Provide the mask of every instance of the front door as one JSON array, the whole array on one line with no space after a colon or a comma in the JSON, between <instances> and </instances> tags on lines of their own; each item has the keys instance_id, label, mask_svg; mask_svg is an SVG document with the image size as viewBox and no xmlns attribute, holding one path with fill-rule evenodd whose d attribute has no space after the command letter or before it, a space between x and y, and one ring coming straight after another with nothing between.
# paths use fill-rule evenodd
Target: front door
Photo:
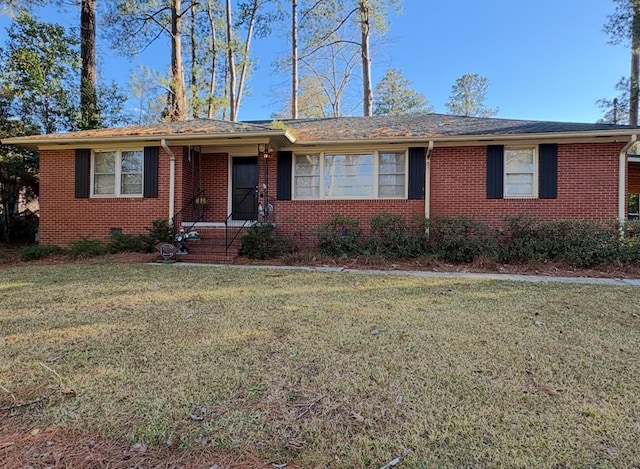
<instances>
[{"instance_id":1,"label":"front door","mask_svg":"<svg viewBox=\"0 0 640 469\"><path fill-rule=\"evenodd\" d=\"M257 189L259 173L258 162L257 157L239 157L232 159L232 208L233 220L257 220L258 210Z\"/></svg>"}]
</instances>

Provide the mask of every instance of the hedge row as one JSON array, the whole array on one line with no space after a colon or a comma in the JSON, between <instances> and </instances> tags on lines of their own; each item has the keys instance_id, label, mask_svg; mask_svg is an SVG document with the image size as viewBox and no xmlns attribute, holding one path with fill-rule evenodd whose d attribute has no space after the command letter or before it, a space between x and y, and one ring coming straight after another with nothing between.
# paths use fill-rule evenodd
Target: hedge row
<instances>
[{"instance_id":1,"label":"hedge row","mask_svg":"<svg viewBox=\"0 0 640 469\"><path fill-rule=\"evenodd\" d=\"M20 260L25 261L37 260L57 254L65 254L74 259L80 259L124 252L152 252L157 242L171 242L173 235L172 229L165 220L155 220L147 235L113 234L107 241L83 238L71 244L67 250L55 245L37 245L24 248L19 253Z\"/></svg>"},{"instance_id":2,"label":"hedge row","mask_svg":"<svg viewBox=\"0 0 640 469\"><path fill-rule=\"evenodd\" d=\"M374 256L394 260L427 257L455 263L470 263L480 259L504 262L558 261L570 266L585 268L611 264L640 263L640 225L637 221L625 224L626 236L621 237L618 224L583 221L563 221L543 222L528 218L516 217L505 219L503 228L498 229L492 228L485 223L465 217L452 218L440 217L428 220L423 218L407 219L401 216L389 214L380 214L370 219L370 234L364 237L358 220L338 215L316 229L319 250L323 255L336 256Z\"/></svg>"}]
</instances>

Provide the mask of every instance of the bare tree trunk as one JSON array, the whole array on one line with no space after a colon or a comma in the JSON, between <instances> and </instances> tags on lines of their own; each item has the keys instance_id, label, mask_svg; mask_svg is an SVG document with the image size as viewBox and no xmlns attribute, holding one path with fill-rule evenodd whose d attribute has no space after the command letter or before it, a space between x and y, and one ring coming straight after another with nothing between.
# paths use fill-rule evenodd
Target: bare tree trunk
<instances>
[{"instance_id":1,"label":"bare tree trunk","mask_svg":"<svg viewBox=\"0 0 640 469\"><path fill-rule=\"evenodd\" d=\"M632 55L631 64L630 87L629 120L629 125L638 125L638 108L640 93L639 87L640 83L640 6L639 2L634 2L633 7L632 32L631 30L632 40Z\"/></svg>"},{"instance_id":2,"label":"bare tree trunk","mask_svg":"<svg viewBox=\"0 0 640 469\"><path fill-rule=\"evenodd\" d=\"M372 116L373 97L372 95L371 72L370 39L370 9L367 0L359 0L361 31L362 72L363 78L363 108L364 116Z\"/></svg>"},{"instance_id":3,"label":"bare tree trunk","mask_svg":"<svg viewBox=\"0 0 640 469\"><path fill-rule=\"evenodd\" d=\"M207 117L211 120L214 116L215 107L214 105L214 101L216 85L217 60L216 53L216 30L215 17L211 0L209 0L207 10L211 31L211 71L208 104Z\"/></svg>"},{"instance_id":4,"label":"bare tree trunk","mask_svg":"<svg viewBox=\"0 0 640 469\"><path fill-rule=\"evenodd\" d=\"M237 121L236 108L236 73L234 53L233 34L232 11L231 0L227 0L226 5L227 32L228 60L228 68L229 78L228 82L230 119L232 121Z\"/></svg>"},{"instance_id":5,"label":"bare tree trunk","mask_svg":"<svg viewBox=\"0 0 640 469\"><path fill-rule=\"evenodd\" d=\"M186 100L184 73L182 57L182 18L181 14L182 0L173 0L171 15L171 41L172 45L171 64L171 87L172 99L169 117L170 121L182 121L187 119Z\"/></svg>"},{"instance_id":6,"label":"bare tree trunk","mask_svg":"<svg viewBox=\"0 0 640 469\"><path fill-rule=\"evenodd\" d=\"M81 7L81 58L82 62L81 77L81 127L84 129L92 129L100 126L100 116L98 111L97 92L96 38L96 0L82 0Z\"/></svg>"},{"instance_id":7,"label":"bare tree trunk","mask_svg":"<svg viewBox=\"0 0 640 469\"><path fill-rule=\"evenodd\" d=\"M240 104L243 94L244 86L248 70L250 66L249 62L250 52L253 34L254 32L258 9L260 8L260 0L254 0L251 14L247 30L247 34L244 46L242 66L239 80L237 93L235 99L235 114L236 120L239 113Z\"/></svg>"},{"instance_id":8,"label":"bare tree trunk","mask_svg":"<svg viewBox=\"0 0 640 469\"><path fill-rule=\"evenodd\" d=\"M199 67L197 54L196 15L196 8L192 8L190 14L191 21L190 28L191 63L191 78L190 76L191 100L192 116L195 120L200 117L200 107L198 88L198 69Z\"/></svg>"},{"instance_id":9,"label":"bare tree trunk","mask_svg":"<svg viewBox=\"0 0 640 469\"><path fill-rule=\"evenodd\" d=\"M298 99L299 89L298 62L298 20L297 16L298 0L292 0L292 110L292 119L298 119L299 105Z\"/></svg>"}]
</instances>

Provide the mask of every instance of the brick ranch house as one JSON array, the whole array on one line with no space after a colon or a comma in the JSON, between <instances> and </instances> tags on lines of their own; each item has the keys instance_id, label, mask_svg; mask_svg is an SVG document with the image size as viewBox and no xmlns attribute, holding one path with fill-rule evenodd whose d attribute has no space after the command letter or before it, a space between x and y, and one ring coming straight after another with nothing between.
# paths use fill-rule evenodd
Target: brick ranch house
<instances>
[{"instance_id":1,"label":"brick ranch house","mask_svg":"<svg viewBox=\"0 0 640 469\"><path fill-rule=\"evenodd\" d=\"M314 243L313 229L336 213L357 218L365 228L373 215L384 212L408 216L466 216L496 225L506 216L525 215L541 219L626 220L628 194L640 193L640 158L626 154L640 132L640 127L495 119L430 114L392 117L355 117L254 122L200 120L5 139L2 143L29 147L40 151L40 243L65 246L81 238L106 238L113 232L144 234L156 219L175 220L176 226L195 226L203 239L225 239L222 253L213 241L192 260L220 260L219 255L230 254L226 245L247 224L266 215L280 234L291 236L300 244Z\"/></svg>"}]
</instances>

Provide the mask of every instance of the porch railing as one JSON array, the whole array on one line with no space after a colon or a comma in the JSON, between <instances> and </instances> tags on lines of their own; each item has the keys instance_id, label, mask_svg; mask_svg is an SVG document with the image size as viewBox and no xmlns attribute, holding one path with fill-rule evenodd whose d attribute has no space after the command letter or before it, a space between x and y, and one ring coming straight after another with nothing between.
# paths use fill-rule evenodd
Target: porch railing
<instances>
[{"instance_id":1,"label":"porch railing","mask_svg":"<svg viewBox=\"0 0 640 469\"><path fill-rule=\"evenodd\" d=\"M184 207L174 214L172 221L173 232L175 237L177 229L176 227L178 222L182 220L187 220L191 222L190 226L184 230L188 233L200 221L204 220L205 208L205 191L202 190L186 203Z\"/></svg>"},{"instance_id":2,"label":"porch railing","mask_svg":"<svg viewBox=\"0 0 640 469\"><path fill-rule=\"evenodd\" d=\"M237 204L236 203L232 209L231 214L225 219L225 254L229 254L229 248L247 225L248 224L253 222L253 220L243 220L241 224L231 223L236 213L238 207L242 205L249 196L255 196L256 192L256 189L250 189Z\"/></svg>"}]
</instances>

